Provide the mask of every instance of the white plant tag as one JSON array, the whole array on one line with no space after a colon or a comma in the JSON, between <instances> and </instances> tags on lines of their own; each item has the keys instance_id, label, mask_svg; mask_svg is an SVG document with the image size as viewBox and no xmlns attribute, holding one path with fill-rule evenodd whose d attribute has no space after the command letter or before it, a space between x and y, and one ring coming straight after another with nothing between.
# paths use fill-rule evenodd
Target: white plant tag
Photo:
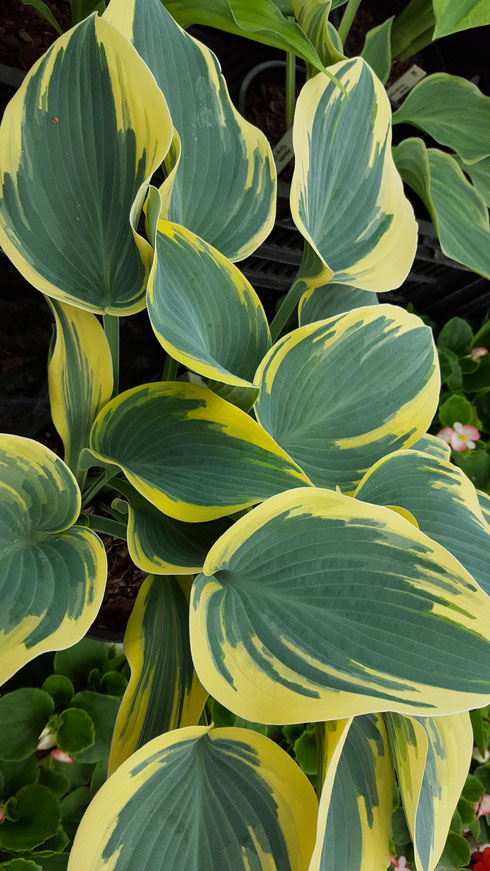
<instances>
[{"instance_id":1,"label":"white plant tag","mask_svg":"<svg viewBox=\"0 0 490 871\"><path fill-rule=\"evenodd\" d=\"M292 137L292 128L290 128L282 137L273 149L273 155L276 166L277 174L281 172L294 156Z\"/></svg>"},{"instance_id":2,"label":"white plant tag","mask_svg":"<svg viewBox=\"0 0 490 871\"><path fill-rule=\"evenodd\" d=\"M388 88L387 93L392 103L398 104L405 95L422 79L427 75L426 72L416 65L414 63L406 73L402 76Z\"/></svg>"}]
</instances>

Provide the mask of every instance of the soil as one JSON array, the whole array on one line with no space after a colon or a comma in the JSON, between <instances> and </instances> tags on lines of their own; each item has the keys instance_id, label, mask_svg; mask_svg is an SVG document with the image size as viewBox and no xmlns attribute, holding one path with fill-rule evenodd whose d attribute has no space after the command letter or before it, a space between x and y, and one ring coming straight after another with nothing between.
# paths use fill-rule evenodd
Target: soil
<instances>
[{"instance_id":1,"label":"soil","mask_svg":"<svg viewBox=\"0 0 490 871\"><path fill-rule=\"evenodd\" d=\"M124 633L139 590L147 575L133 564L130 558L126 542L106 535L100 535L106 550L108 561L108 577L103 602L94 626L98 629Z\"/></svg>"},{"instance_id":2,"label":"soil","mask_svg":"<svg viewBox=\"0 0 490 871\"><path fill-rule=\"evenodd\" d=\"M0 21L0 63L26 71L30 69L33 64L46 50L59 35L43 16L36 12L33 7L23 5L22 0L2 0L2 17ZM58 0L58 3L46 2L63 31L69 29L71 25L71 9L69 0Z\"/></svg>"}]
</instances>

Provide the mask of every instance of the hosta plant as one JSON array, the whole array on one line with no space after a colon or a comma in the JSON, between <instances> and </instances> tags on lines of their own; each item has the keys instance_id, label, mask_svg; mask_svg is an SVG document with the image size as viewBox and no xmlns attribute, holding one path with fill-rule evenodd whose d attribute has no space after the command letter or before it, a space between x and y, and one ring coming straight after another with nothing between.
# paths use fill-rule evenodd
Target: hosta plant
<instances>
[{"instance_id":1,"label":"hosta plant","mask_svg":"<svg viewBox=\"0 0 490 871\"><path fill-rule=\"evenodd\" d=\"M261 301L237 265L266 239L275 217L276 172L266 137L236 113L214 54L180 28L159 0L112 0L103 16L92 15L58 39L31 71L5 112L0 134L0 240L6 254L49 303L57 327L47 363L53 420L64 444L64 461L38 442L8 434L1 437L1 677L4 682L39 654L69 647L82 638L96 617L106 583L106 555L98 531L125 538L133 562L147 573L126 632L125 647L132 673L114 726L107 781L87 808L70 853L68 870L193 869L286 871L386 869L390 862L390 832L395 771L419 871L434 871L471 761L472 733L468 711L490 703L489 527L472 484L450 461L446 444L426 434L437 407L441 379L431 330L417 317L376 298L403 283L415 255L416 223L391 154L391 111L384 87L364 58L342 59L310 76L299 98L294 121L295 171L291 189L291 213L306 242L302 268L285 308L270 327ZM118 319L146 309L162 351L163 379L118 392ZM306 774L275 741L246 725L250 722L272 724L316 723L318 798ZM238 726L216 726L206 717L216 703L241 719ZM280 335L291 300L298 302L298 328ZM1 858L12 862L12 844Z\"/></svg>"}]
</instances>

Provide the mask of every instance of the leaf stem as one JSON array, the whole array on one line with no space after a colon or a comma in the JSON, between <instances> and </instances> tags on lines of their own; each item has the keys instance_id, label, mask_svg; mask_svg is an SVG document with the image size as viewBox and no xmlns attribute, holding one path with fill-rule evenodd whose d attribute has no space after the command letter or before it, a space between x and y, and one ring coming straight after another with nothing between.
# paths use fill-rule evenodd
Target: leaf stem
<instances>
[{"instance_id":1,"label":"leaf stem","mask_svg":"<svg viewBox=\"0 0 490 871\"><path fill-rule=\"evenodd\" d=\"M104 315L103 318L104 331L110 348L113 367L113 377L114 381L113 392L113 396L117 395L119 391L119 358L120 354L119 341L119 317L111 315Z\"/></svg>"},{"instance_id":2,"label":"leaf stem","mask_svg":"<svg viewBox=\"0 0 490 871\"><path fill-rule=\"evenodd\" d=\"M292 127L293 123L296 99L296 57L294 53L286 52L286 105L285 118L286 132Z\"/></svg>"},{"instance_id":3,"label":"leaf stem","mask_svg":"<svg viewBox=\"0 0 490 871\"><path fill-rule=\"evenodd\" d=\"M324 766L324 756L325 734L325 722L317 722L315 725L316 749L317 763L317 780L316 789L318 798L320 801L323 786Z\"/></svg>"},{"instance_id":4,"label":"leaf stem","mask_svg":"<svg viewBox=\"0 0 490 871\"><path fill-rule=\"evenodd\" d=\"M87 519L89 528L101 534L105 534L125 540L127 539L127 525L121 522L98 515L90 514L85 514L83 517Z\"/></svg>"},{"instance_id":5,"label":"leaf stem","mask_svg":"<svg viewBox=\"0 0 490 871\"><path fill-rule=\"evenodd\" d=\"M342 44L344 45L351 28L354 19L362 0L348 0L338 31Z\"/></svg>"},{"instance_id":6,"label":"leaf stem","mask_svg":"<svg viewBox=\"0 0 490 871\"><path fill-rule=\"evenodd\" d=\"M119 469L114 466L114 470L104 469L95 479L87 489L83 495L83 507L85 507L91 500L105 485L109 481L118 473Z\"/></svg>"},{"instance_id":7,"label":"leaf stem","mask_svg":"<svg viewBox=\"0 0 490 871\"><path fill-rule=\"evenodd\" d=\"M164 365L162 375L162 381L172 381L176 380L176 378L179 366L179 362L177 361L168 354L167 355Z\"/></svg>"}]
</instances>

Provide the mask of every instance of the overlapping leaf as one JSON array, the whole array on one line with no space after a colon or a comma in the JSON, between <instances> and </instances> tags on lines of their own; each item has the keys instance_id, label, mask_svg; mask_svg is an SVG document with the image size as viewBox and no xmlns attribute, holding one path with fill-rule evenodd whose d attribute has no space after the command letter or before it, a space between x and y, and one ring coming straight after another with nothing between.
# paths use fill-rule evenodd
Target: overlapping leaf
<instances>
[{"instance_id":1,"label":"overlapping leaf","mask_svg":"<svg viewBox=\"0 0 490 871\"><path fill-rule=\"evenodd\" d=\"M90 448L99 461L120 465L130 483L153 505L175 519L192 522L213 520L254 504L286 489L303 486L309 481L297 465L249 415L217 396L205 387L181 382L163 382L142 385L121 394L106 405L99 414L92 429Z\"/></svg>"},{"instance_id":2,"label":"overlapping leaf","mask_svg":"<svg viewBox=\"0 0 490 871\"><path fill-rule=\"evenodd\" d=\"M446 442L439 438L428 433L426 433L416 442L410 446L410 450L419 451L430 455L442 460L449 460L451 455L451 448Z\"/></svg>"},{"instance_id":3,"label":"overlapping leaf","mask_svg":"<svg viewBox=\"0 0 490 871\"><path fill-rule=\"evenodd\" d=\"M485 201L486 205L490 207L490 156L476 163L466 164L460 160L459 164L462 170L470 176L471 181L476 189Z\"/></svg>"},{"instance_id":4,"label":"overlapping leaf","mask_svg":"<svg viewBox=\"0 0 490 871\"><path fill-rule=\"evenodd\" d=\"M148 309L151 323L159 341L171 356L202 376L232 385L249 389L253 396L251 404L257 393L252 382L257 367L271 345L268 323L261 302L252 287L236 266L205 241L181 226L161 221L158 226L155 242L155 258L148 289Z\"/></svg>"},{"instance_id":5,"label":"overlapping leaf","mask_svg":"<svg viewBox=\"0 0 490 871\"><path fill-rule=\"evenodd\" d=\"M175 577L158 577L150 575L141 587L125 633L124 649L131 668L131 679L120 706L114 731L109 762L109 774L113 773L134 752L152 739L166 732L183 727L197 725L207 694L197 680L190 653L188 596L190 581L181 582Z\"/></svg>"},{"instance_id":6,"label":"overlapping leaf","mask_svg":"<svg viewBox=\"0 0 490 871\"><path fill-rule=\"evenodd\" d=\"M95 14L59 38L30 71L6 110L0 131L1 198L0 203L0 244L27 281L48 295L94 313L126 314L143 309L146 282L152 256L151 246L136 232L137 214L144 184L162 161L171 143L172 125L164 97L148 69L131 45L110 25Z\"/></svg>"},{"instance_id":7,"label":"overlapping leaf","mask_svg":"<svg viewBox=\"0 0 490 871\"><path fill-rule=\"evenodd\" d=\"M327 66L345 60L342 43L337 32L329 20L329 16L332 6L331 0L293 0L294 13L299 25L312 42L323 64ZM307 79L317 73L318 69L310 64L307 68Z\"/></svg>"},{"instance_id":8,"label":"overlapping leaf","mask_svg":"<svg viewBox=\"0 0 490 871\"><path fill-rule=\"evenodd\" d=\"M488 210L482 196L466 179L454 158L438 149L427 148L420 138L405 139L394 151L395 161L403 180L414 189L424 202L433 220L443 252L448 256L486 277L490 277L490 235Z\"/></svg>"},{"instance_id":9,"label":"overlapping leaf","mask_svg":"<svg viewBox=\"0 0 490 871\"><path fill-rule=\"evenodd\" d=\"M113 387L113 374L111 352L103 329L95 315L56 300L48 300L56 320L56 338L48 366L48 380L52 420L62 439L65 450L65 461L83 485L85 474L78 467L80 452L88 445L90 429L100 408L111 398Z\"/></svg>"},{"instance_id":10,"label":"overlapping leaf","mask_svg":"<svg viewBox=\"0 0 490 871\"><path fill-rule=\"evenodd\" d=\"M390 859L389 852L394 774L386 730L382 716L372 714L354 718L346 734L340 756L331 763L332 772L328 772L320 803L316 845L308 871L378 871L388 867Z\"/></svg>"},{"instance_id":11,"label":"overlapping leaf","mask_svg":"<svg viewBox=\"0 0 490 871\"><path fill-rule=\"evenodd\" d=\"M364 59L370 66L382 83L385 84L389 76L391 65L391 29L394 17L392 16L379 25L373 28L367 32L363 48L361 54Z\"/></svg>"},{"instance_id":12,"label":"overlapping leaf","mask_svg":"<svg viewBox=\"0 0 490 871\"><path fill-rule=\"evenodd\" d=\"M480 508L482 512L484 518L489 525L490 523L490 495L481 491L477 491L477 494Z\"/></svg>"},{"instance_id":13,"label":"overlapping leaf","mask_svg":"<svg viewBox=\"0 0 490 871\"><path fill-rule=\"evenodd\" d=\"M340 718L388 709L422 715L441 714L485 704L490 697L488 675L490 655L490 600L456 559L395 512L327 490L306 488L275 496L237 521L210 550L202 574L195 579L191 595L191 647L197 675L211 695L233 712L254 722L283 723Z\"/></svg>"},{"instance_id":14,"label":"overlapping leaf","mask_svg":"<svg viewBox=\"0 0 490 871\"><path fill-rule=\"evenodd\" d=\"M163 218L183 225L233 260L243 259L259 246L272 229L275 213L276 176L271 149L263 133L239 115L230 100L217 58L206 46L185 33L173 19L160 0L112 0L104 16L131 41L154 75L167 100L174 125L179 137L181 153L177 147L173 158L174 170L163 185Z\"/></svg>"},{"instance_id":15,"label":"overlapping leaf","mask_svg":"<svg viewBox=\"0 0 490 871\"><path fill-rule=\"evenodd\" d=\"M313 846L317 803L312 787L304 774L288 755L268 738L250 730L230 728L189 727L168 733L149 742L121 766L99 791L83 818L75 838L68 865L69 871L101 871L105 868L115 871L150 868L154 871L187 871L195 867L225 871L266 871L277 868L283 871L305 871Z\"/></svg>"},{"instance_id":16,"label":"overlapping leaf","mask_svg":"<svg viewBox=\"0 0 490 871\"><path fill-rule=\"evenodd\" d=\"M43 652L66 647L81 639L96 617L105 587L107 563L104 548L98 536L89 529L73 525L80 511L80 492L73 474L57 456L38 442L12 435L2 435L0 441L0 596L2 604L0 611L0 685L26 663Z\"/></svg>"},{"instance_id":17,"label":"overlapping leaf","mask_svg":"<svg viewBox=\"0 0 490 871\"><path fill-rule=\"evenodd\" d=\"M299 328L280 339L267 354L257 371L256 382L261 392L254 408L259 422L301 467L315 485L335 488L338 484L344 492L351 492L364 473L379 458L402 447L408 447L425 433L436 409L439 395L439 371L431 331L416 317L395 306L380 305L354 309L344 314Z\"/></svg>"},{"instance_id":18,"label":"overlapping leaf","mask_svg":"<svg viewBox=\"0 0 490 871\"><path fill-rule=\"evenodd\" d=\"M376 294L356 288L331 282L326 285L313 287L305 291L300 300L298 311L298 318L300 327L326 319L353 309L371 305L378 305L378 300Z\"/></svg>"},{"instance_id":19,"label":"overlapping leaf","mask_svg":"<svg viewBox=\"0 0 490 871\"><path fill-rule=\"evenodd\" d=\"M468 772L473 745L473 734L469 714L465 712L446 717L421 718L417 717L403 717L396 714L386 714L385 717L396 767L402 802L414 846L417 871L434 871L444 847L452 818Z\"/></svg>"},{"instance_id":20,"label":"overlapping leaf","mask_svg":"<svg viewBox=\"0 0 490 871\"><path fill-rule=\"evenodd\" d=\"M461 470L448 461L415 450L397 452L380 460L364 477L355 494L360 500L386 506L396 505L406 509L414 516L421 531L450 551L462 564L487 594L490 595L490 531L479 506L477 493L471 482Z\"/></svg>"},{"instance_id":21,"label":"overlapping leaf","mask_svg":"<svg viewBox=\"0 0 490 871\"><path fill-rule=\"evenodd\" d=\"M212 545L231 524L231 519L223 518L201 523L187 523L166 515L156 508L126 481L118 479L112 486L128 498L128 515L127 538L128 549L132 560L143 571L160 575L177 574L181 575L194 574L201 571L206 555Z\"/></svg>"},{"instance_id":22,"label":"overlapping leaf","mask_svg":"<svg viewBox=\"0 0 490 871\"><path fill-rule=\"evenodd\" d=\"M456 3L452 0L432 0L436 22L434 34L435 39L460 31L475 27L490 25L490 8L486 0L460 0Z\"/></svg>"},{"instance_id":23,"label":"overlapping leaf","mask_svg":"<svg viewBox=\"0 0 490 871\"><path fill-rule=\"evenodd\" d=\"M406 278L415 254L417 230L412 208L403 192L403 187L391 154L391 111L388 98L382 85L362 58L340 62L329 68L346 89L347 95L324 76L316 76L305 85L297 102L293 133L295 168L291 189L291 210L295 224L322 260L323 270L317 278L317 284L324 285L331 277L336 282L372 291L386 291L398 287Z\"/></svg>"},{"instance_id":24,"label":"overlapping leaf","mask_svg":"<svg viewBox=\"0 0 490 871\"><path fill-rule=\"evenodd\" d=\"M423 130L441 144L449 147L456 151L466 163L473 164L490 155L490 97L485 96L476 85L466 79L444 73L436 73L424 79L410 91L403 104L393 115L393 123L409 123Z\"/></svg>"}]
</instances>

